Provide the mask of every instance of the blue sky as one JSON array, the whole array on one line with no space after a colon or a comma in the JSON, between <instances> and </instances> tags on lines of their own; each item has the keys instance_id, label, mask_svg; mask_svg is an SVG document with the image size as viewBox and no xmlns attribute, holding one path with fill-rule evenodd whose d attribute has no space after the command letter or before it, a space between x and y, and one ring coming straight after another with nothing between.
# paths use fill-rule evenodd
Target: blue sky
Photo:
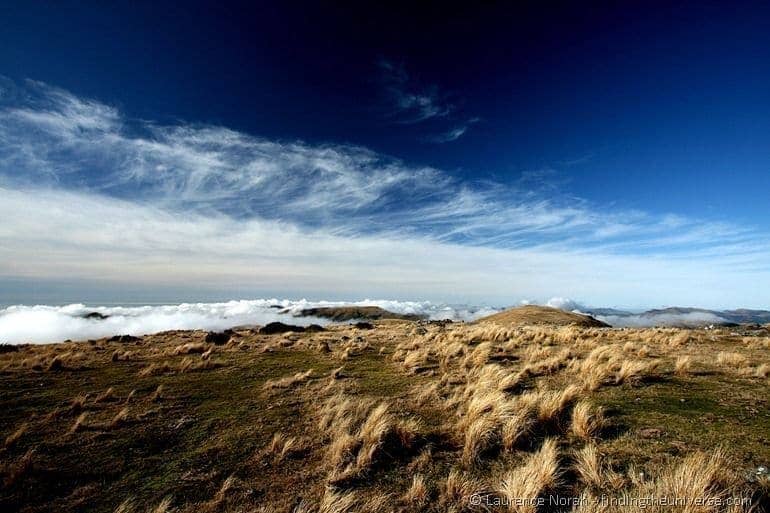
<instances>
[{"instance_id":1,"label":"blue sky","mask_svg":"<svg viewBox=\"0 0 770 513\"><path fill-rule=\"evenodd\" d=\"M746 3L740 8L711 2L658 4L451 7L324 7L283 4L220 5L32 3L0 7L0 95L0 281L4 303L92 300L198 300L271 295L336 299L374 297L502 304L566 295L590 305L641 307L680 304L717 307L770 307L770 293L758 285L770 279L770 215L766 198L770 177L770 8Z\"/></svg>"}]
</instances>

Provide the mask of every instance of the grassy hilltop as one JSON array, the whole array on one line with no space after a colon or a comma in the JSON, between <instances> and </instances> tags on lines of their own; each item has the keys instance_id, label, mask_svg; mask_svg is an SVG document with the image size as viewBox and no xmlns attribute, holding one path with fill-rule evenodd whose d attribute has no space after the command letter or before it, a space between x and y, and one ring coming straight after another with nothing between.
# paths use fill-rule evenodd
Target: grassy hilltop
<instances>
[{"instance_id":1,"label":"grassy hilltop","mask_svg":"<svg viewBox=\"0 0 770 513\"><path fill-rule=\"evenodd\" d=\"M467 324L392 319L375 322L373 328L338 325L319 332L262 334L256 329L236 330L219 345L207 342L205 331L173 331L134 339L129 337L3 349L0 359L0 511L41 511L316 512L577 511L641 511L732 512L767 509L769 484L760 468L770 463L770 412L768 388L770 371L770 333L766 330L617 330L560 322L533 309ZM603 495L609 498L653 496L711 499L708 504L647 507L596 503ZM548 498L574 499L573 507L550 505ZM744 498L744 505L727 506L727 498Z\"/></svg>"}]
</instances>

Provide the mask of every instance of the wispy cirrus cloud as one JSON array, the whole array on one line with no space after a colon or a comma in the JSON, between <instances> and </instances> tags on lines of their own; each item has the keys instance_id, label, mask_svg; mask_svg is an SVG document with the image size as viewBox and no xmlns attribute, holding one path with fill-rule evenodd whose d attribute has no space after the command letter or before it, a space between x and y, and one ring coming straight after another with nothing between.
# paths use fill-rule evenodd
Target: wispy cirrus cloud
<instances>
[{"instance_id":1,"label":"wispy cirrus cloud","mask_svg":"<svg viewBox=\"0 0 770 513\"><path fill-rule=\"evenodd\" d=\"M416 123L436 118L444 118L448 116L455 110L455 106L450 102L448 96L441 93L437 85L421 85L409 75L403 63L397 63L387 60L379 60L378 64L382 77L382 81L391 103L392 110L390 114L396 122L409 124Z\"/></svg>"},{"instance_id":2,"label":"wispy cirrus cloud","mask_svg":"<svg viewBox=\"0 0 770 513\"><path fill-rule=\"evenodd\" d=\"M463 115L448 94L444 92L435 84L424 85L409 75L404 64L381 59L378 63L381 74L381 78L389 103L389 110L387 114L394 122L401 124L416 124L430 121L448 126L443 131L422 137L425 142L442 144L455 141L467 133L472 125L479 122L480 118Z\"/></svg>"},{"instance_id":3,"label":"wispy cirrus cloud","mask_svg":"<svg viewBox=\"0 0 770 513\"><path fill-rule=\"evenodd\" d=\"M741 304L754 304L766 297L761 290L745 295L757 279L770 277L767 236L750 228L678 217L609 209L551 190L546 195L523 184L466 183L437 168L418 166L356 146L268 140L216 126L189 124L163 125L126 118L116 109L40 83L29 83L0 110L0 236L0 276L55 277L64 274L82 279L140 282L153 285L194 281L205 286L251 282L254 287L427 298L478 297L489 299L569 295L598 305L624 297L650 302L664 292L672 302L693 297L693 280L697 280L701 304L730 299L725 288L743 294Z\"/></svg>"},{"instance_id":4,"label":"wispy cirrus cloud","mask_svg":"<svg viewBox=\"0 0 770 513\"><path fill-rule=\"evenodd\" d=\"M446 143L454 141L458 139L464 135L472 125L480 121L480 118L476 117L467 120L456 125L452 128L444 132L426 137L426 141L437 143Z\"/></svg>"}]
</instances>

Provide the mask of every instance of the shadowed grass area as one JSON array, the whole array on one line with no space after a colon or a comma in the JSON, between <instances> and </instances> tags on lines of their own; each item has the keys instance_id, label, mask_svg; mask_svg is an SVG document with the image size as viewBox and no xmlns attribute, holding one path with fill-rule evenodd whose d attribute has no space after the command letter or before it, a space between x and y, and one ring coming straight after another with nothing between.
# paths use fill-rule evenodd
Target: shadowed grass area
<instances>
[{"instance_id":1,"label":"shadowed grass area","mask_svg":"<svg viewBox=\"0 0 770 513\"><path fill-rule=\"evenodd\" d=\"M613 414L612 419L623 432L610 443L612 448L635 460L657 460L695 450L711 450L721 446L729 449L731 457L748 467L770 461L770 406L767 395L761 395L760 388L767 385L750 380L731 378L727 376L709 375L684 378L674 377L642 387L627 386L603 389L597 396L597 402L605 406Z\"/></svg>"}]
</instances>

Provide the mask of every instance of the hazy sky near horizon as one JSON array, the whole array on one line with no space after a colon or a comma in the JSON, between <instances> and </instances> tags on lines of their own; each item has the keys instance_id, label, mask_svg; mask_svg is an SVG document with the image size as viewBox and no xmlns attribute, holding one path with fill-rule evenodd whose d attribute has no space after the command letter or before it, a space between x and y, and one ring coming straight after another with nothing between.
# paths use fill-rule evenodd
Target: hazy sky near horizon
<instances>
[{"instance_id":1,"label":"hazy sky near horizon","mask_svg":"<svg viewBox=\"0 0 770 513\"><path fill-rule=\"evenodd\" d=\"M501 304L566 296L587 305L637 308L670 305L770 308L770 7L761 3L736 6L711 2L644 2L454 7L439 3L407 7L348 4L321 7L289 2L236 4L140 2L29 2L0 10L0 303L220 300L243 297L382 298Z\"/></svg>"}]
</instances>

